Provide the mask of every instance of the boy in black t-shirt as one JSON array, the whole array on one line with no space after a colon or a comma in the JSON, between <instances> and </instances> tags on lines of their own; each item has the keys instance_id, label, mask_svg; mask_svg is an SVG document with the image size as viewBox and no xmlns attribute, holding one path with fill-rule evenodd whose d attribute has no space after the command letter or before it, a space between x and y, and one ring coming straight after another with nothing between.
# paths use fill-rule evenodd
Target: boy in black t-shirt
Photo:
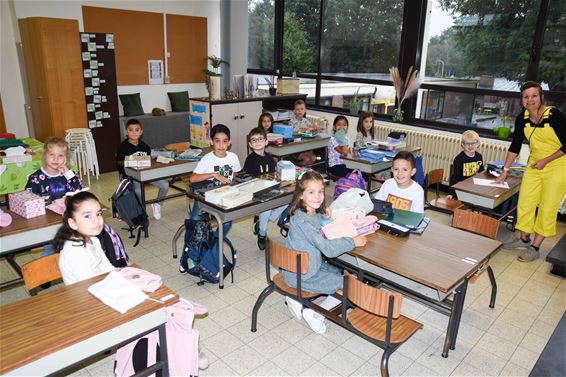
<instances>
[{"instance_id":1,"label":"boy in black t-shirt","mask_svg":"<svg viewBox=\"0 0 566 377\"><path fill-rule=\"evenodd\" d=\"M246 158L244 166L244 171L249 174L255 176L266 173L274 172L276 164L272 156L266 153L265 149L268 144L266 133L264 129L259 127L251 130L248 136L248 143L252 151ZM261 213L256 221L254 217L254 232L257 231L258 239L257 243L260 250L265 250L266 237L267 233L267 225L269 220L274 221L279 217L286 207L286 205L278 208Z\"/></svg>"},{"instance_id":2,"label":"boy in black t-shirt","mask_svg":"<svg viewBox=\"0 0 566 377\"><path fill-rule=\"evenodd\" d=\"M134 119L129 119L126 124L125 128L126 132L126 139L121 144L117 152L117 162L124 161L125 157L134 154L151 156L151 148L140 139L143 133L142 127L138 120ZM159 188L157 199L161 199L166 196L169 186L168 180L158 180L150 182L151 185L155 186ZM151 204L153 212L153 217L158 221L161 217L161 206L164 201L160 200L159 202ZM141 193L142 187L139 182L133 180L135 193L141 198ZM125 177L125 173L123 165L117 163L118 170L121 177Z\"/></svg>"},{"instance_id":3,"label":"boy in black t-shirt","mask_svg":"<svg viewBox=\"0 0 566 377\"><path fill-rule=\"evenodd\" d=\"M475 131L467 130L462 135L462 144L463 151L454 158L452 174L449 181L450 186L451 186L475 174L484 170L483 156L476 151L480 145L480 140L479 136ZM451 198L456 196L454 190L451 190Z\"/></svg>"}]
</instances>

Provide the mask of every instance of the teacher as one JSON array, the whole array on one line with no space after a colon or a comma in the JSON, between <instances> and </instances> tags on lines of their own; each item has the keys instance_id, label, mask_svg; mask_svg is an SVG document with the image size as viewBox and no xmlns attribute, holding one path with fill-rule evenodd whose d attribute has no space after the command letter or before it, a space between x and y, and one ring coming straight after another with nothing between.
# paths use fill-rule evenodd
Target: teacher
<instances>
[{"instance_id":1,"label":"teacher","mask_svg":"<svg viewBox=\"0 0 566 377\"><path fill-rule=\"evenodd\" d=\"M517 212L517 222L515 227L520 231L520 236L502 246L508 249L525 249L518 257L519 261L528 262L538 259L540 255L539 248L546 237L550 237L556 235L556 227L557 215L561 200L566 192L566 117L558 110L550 106L545 106L542 88L538 83L530 81L523 84L520 89L523 109L516 119L512 143L509 148L501 176L497 178L496 182L501 183L505 181L509 168L520 152L523 140L527 139L530 149L530 154L520 188ZM535 234L531 241L531 233Z\"/></svg>"}]
</instances>

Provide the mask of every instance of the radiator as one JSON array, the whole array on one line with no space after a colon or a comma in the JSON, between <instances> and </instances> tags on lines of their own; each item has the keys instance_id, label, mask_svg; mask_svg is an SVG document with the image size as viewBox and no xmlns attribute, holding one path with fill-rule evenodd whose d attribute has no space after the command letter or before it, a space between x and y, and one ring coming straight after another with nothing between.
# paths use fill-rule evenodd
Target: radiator
<instances>
[{"instance_id":1,"label":"radiator","mask_svg":"<svg viewBox=\"0 0 566 377\"><path fill-rule=\"evenodd\" d=\"M393 126L378 124L375 128L375 137L378 139L386 139L389 132L405 132L407 135L406 141L408 146L421 147L420 155L423 157L423 168L425 173L431 170L443 167L444 171L443 181L447 184L449 180L450 170L454 157L462 151L460 135L448 135L432 130L414 130ZM504 160L508 149L508 145L494 142L488 140L482 139L478 152L482 154L485 163L491 161Z\"/></svg>"}]
</instances>

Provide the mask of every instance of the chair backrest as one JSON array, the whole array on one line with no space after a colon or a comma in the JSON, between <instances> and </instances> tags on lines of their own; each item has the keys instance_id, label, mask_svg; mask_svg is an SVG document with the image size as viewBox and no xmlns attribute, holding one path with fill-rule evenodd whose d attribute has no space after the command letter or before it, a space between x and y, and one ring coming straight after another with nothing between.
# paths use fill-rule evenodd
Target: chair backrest
<instances>
[{"instance_id":1,"label":"chair backrest","mask_svg":"<svg viewBox=\"0 0 566 377\"><path fill-rule=\"evenodd\" d=\"M270 259L271 264L276 267L281 268L287 271L292 272L297 272L297 256L300 255L301 265L301 274L306 274L308 271L308 254L304 252L295 251L284 247L268 237L268 244Z\"/></svg>"},{"instance_id":2,"label":"chair backrest","mask_svg":"<svg viewBox=\"0 0 566 377\"><path fill-rule=\"evenodd\" d=\"M440 168L429 171L426 176L426 184L427 188L433 185L442 183L444 173L444 169L443 168Z\"/></svg>"},{"instance_id":3,"label":"chair backrest","mask_svg":"<svg viewBox=\"0 0 566 377\"><path fill-rule=\"evenodd\" d=\"M500 224L498 220L486 215L480 213L467 210L457 209L454 210L452 225L454 227L472 232L494 239L496 239Z\"/></svg>"},{"instance_id":4,"label":"chair backrest","mask_svg":"<svg viewBox=\"0 0 566 377\"><path fill-rule=\"evenodd\" d=\"M21 271L25 283L25 287L34 295L35 293L34 289L40 285L49 282L62 278L58 263L59 261L59 253L54 254L39 258L22 266Z\"/></svg>"},{"instance_id":5,"label":"chair backrest","mask_svg":"<svg viewBox=\"0 0 566 377\"><path fill-rule=\"evenodd\" d=\"M354 276L346 272L344 272L346 278L347 290L347 298L357 306L369 312L383 317L387 317L390 297L394 296L393 314L393 318L399 318L402 301L402 295L383 290L367 285L360 281Z\"/></svg>"}]
</instances>

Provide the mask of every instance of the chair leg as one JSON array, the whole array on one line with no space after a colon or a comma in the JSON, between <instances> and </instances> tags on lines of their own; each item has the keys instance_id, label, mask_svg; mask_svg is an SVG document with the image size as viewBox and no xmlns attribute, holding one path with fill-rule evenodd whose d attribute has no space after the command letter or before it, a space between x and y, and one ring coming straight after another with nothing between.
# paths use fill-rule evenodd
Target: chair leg
<instances>
[{"instance_id":1,"label":"chair leg","mask_svg":"<svg viewBox=\"0 0 566 377\"><path fill-rule=\"evenodd\" d=\"M185 230L185 228L184 224L180 226L176 232L172 240L172 247L173 257L175 260L178 256L177 253L177 249L176 244L179 238L181 237Z\"/></svg>"},{"instance_id":2,"label":"chair leg","mask_svg":"<svg viewBox=\"0 0 566 377\"><path fill-rule=\"evenodd\" d=\"M385 348L383 354L380 366L381 376L384 377L389 377L388 363L389 359L391 353L390 353L389 349Z\"/></svg>"},{"instance_id":3,"label":"chair leg","mask_svg":"<svg viewBox=\"0 0 566 377\"><path fill-rule=\"evenodd\" d=\"M497 294L497 284L495 278L494 273L490 265L487 268L488 275L492 286L490 302L489 306L490 308L494 308Z\"/></svg>"},{"instance_id":4,"label":"chair leg","mask_svg":"<svg viewBox=\"0 0 566 377\"><path fill-rule=\"evenodd\" d=\"M252 322L251 331L256 333L257 329L257 315L260 308L264 300L273 292L275 288L275 284L272 282L269 286L265 288L259 296L254 306L252 313Z\"/></svg>"}]
</instances>

